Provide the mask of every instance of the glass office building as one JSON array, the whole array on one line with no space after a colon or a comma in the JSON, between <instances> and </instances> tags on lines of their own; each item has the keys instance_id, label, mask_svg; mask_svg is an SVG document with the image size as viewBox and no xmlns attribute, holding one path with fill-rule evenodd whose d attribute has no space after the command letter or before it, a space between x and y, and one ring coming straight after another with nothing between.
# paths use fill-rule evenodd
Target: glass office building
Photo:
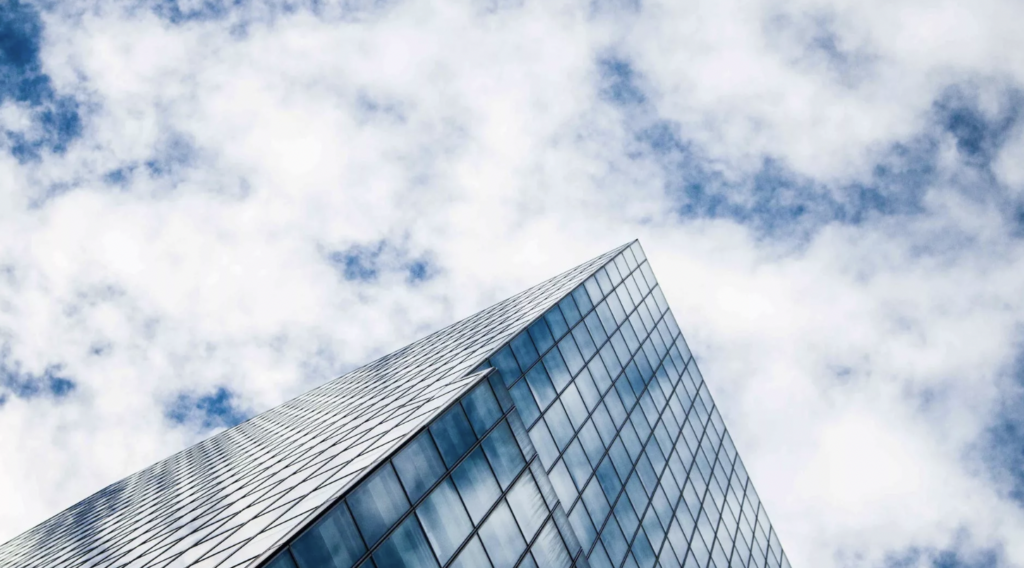
<instances>
[{"instance_id":1,"label":"glass office building","mask_svg":"<svg viewBox=\"0 0 1024 568\"><path fill-rule=\"evenodd\" d=\"M106 488L0 547L2 568L535 568L595 567L790 568L785 553L638 242L633 242L566 272L217 435Z\"/></svg>"}]
</instances>

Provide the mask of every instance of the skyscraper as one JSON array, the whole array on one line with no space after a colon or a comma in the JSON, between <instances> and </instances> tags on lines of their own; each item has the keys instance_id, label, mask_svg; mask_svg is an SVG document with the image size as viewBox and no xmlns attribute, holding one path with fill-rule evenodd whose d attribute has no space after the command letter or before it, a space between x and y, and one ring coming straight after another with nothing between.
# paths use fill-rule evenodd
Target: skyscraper
<instances>
[{"instance_id":1,"label":"skyscraper","mask_svg":"<svg viewBox=\"0 0 1024 568\"><path fill-rule=\"evenodd\" d=\"M633 242L600 256L202 442L106 488L0 547L0 567L7 568L431 568L636 567L790 568L786 556L638 242Z\"/></svg>"}]
</instances>

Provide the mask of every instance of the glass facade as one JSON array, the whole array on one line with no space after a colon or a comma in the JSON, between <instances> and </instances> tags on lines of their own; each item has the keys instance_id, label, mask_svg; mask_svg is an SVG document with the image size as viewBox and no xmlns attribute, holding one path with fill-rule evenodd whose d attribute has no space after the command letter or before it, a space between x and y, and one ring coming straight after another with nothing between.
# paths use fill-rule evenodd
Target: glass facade
<instances>
[{"instance_id":1,"label":"glass facade","mask_svg":"<svg viewBox=\"0 0 1024 568\"><path fill-rule=\"evenodd\" d=\"M638 242L612 251L236 427L110 487L0 547L0 566L363 568L665 567L706 568L789 568L789 563ZM262 444L233 445L262 433Z\"/></svg>"}]
</instances>

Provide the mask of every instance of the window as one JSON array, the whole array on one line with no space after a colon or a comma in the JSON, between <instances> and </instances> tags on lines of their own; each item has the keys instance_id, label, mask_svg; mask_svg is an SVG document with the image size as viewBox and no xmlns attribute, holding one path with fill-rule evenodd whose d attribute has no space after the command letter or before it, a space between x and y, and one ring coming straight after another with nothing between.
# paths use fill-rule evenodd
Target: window
<instances>
[{"instance_id":1,"label":"window","mask_svg":"<svg viewBox=\"0 0 1024 568\"><path fill-rule=\"evenodd\" d=\"M472 530L472 525L465 509L451 481L447 479L438 485L417 509L417 514L429 541L442 565L447 561Z\"/></svg>"},{"instance_id":2,"label":"window","mask_svg":"<svg viewBox=\"0 0 1024 568\"><path fill-rule=\"evenodd\" d=\"M453 466L477 439L461 407L457 404L430 426L430 431L447 466Z\"/></svg>"},{"instance_id":3,"label":"window","mask_svg":"<svg viewBox=\"0 0 1024 568\"><path fill-rule=\"evenodd\" d=\"M548 513L539 490L531 474L526 474L521 477L508 493L507 500L515 517L527 540L531 539L543 522Z\"/></svg>"},{"instance_id":4,"label":"window","mask_svg":"<svg viewBox=\"0 0 1024 568\"><path fill-rule=\"evenodd\" d=\"M479 523L487 511L500 495L500 489L481 450L477 448L458 466L452 474L452 478L474 524Z\"/></svg>"},{"instance_id":5,"label":"window","mask_svg":"<svg viewBox=\"0 0 1024 568\"><path fill-rule=\"evenodd\" d=\"M318 523L299 537L292 545L292 550L300 568L350 568L366 549L352 520L347 506L343 502L336 506ZM283 563L280 568L287 567Z\"/></svg>"},{"instance_id":6,"label":"window","mask_svg":"<svg viewBox=\"0 0 1024 568\"><path fill-rule=\"evenodd\" d=\"M502 422L483 442L482 446L502 489L507 489L514 479L525 466L525 462L520 451L517 443L510 430L507 422Z\"/></svg>"},{"instance_id":7,"label":"window","mask_svg":"<svg viewBox=\"0 0 1024 568\"><path fill-rule=\"evenodd\" d=\"M491 389L487 382L483 382L462 399L462 405L477 436L481 436L501 417L502 413Z\"/></svg>"},{"instance_id":8,"label":"window","mask_svg":"<svg viewBox=\"0 0 1024 568\"><path fill-rule=\"evenodd\" d=\"M390 463L387 463L354 490L348 500L355 521L367 543L374 544L397 519L409 509L409 503L399 483L395 472Z\"/></svg>"},{"instance_id":9,"label":"window","mask_svg":"<svg viewBox=\"0 0 1024 568\"><path fill-rule=\"evenodd\" d=\"M479 530L479 535L488 554L495 568L511 568L515 565L525 548L525 543L511 512L507 504L503 501L495 509Z\"/></svg>"},{"instance_id":10,"label":"window","mask_svg":"<svg viewBox=\"0 0 1024 568\"><path fill-rule=\"evenodd\" d=\"M422 433L393 459L393 464L404 487L413 501L418 500L435 481L443 475L446 469L430 435L426 431Z\"/></svg>"},{"instance_id":11,"label":"window","mask_svg":"<svg viewBox=\"0 0 1024 568\"><path fill-rule=\"evenodd\" d=\"M438 568L438 564L430 549L425 536L415 516L409 516L378 549L373 556L375 563L379 566L391 568Z\"/></svg>"}]
</instances>

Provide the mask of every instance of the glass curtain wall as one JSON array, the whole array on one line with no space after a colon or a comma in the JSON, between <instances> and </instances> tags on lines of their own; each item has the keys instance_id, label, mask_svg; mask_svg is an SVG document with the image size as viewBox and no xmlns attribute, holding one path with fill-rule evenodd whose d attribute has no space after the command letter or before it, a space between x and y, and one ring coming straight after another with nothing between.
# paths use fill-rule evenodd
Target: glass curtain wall
<instances>
[{"instance_id":1,"label":"glass curtain wall","mask_svg":"<svg viewBox=\"0 0 1024 568\"><path fill-rule=\"evenodd\" d=\"M494 371L374 472L269 563L274 568L430 567L493 568L565 567L789 568L789 563L638 242L632 244L477 368Z\"/></svg>"}]
</instances>

